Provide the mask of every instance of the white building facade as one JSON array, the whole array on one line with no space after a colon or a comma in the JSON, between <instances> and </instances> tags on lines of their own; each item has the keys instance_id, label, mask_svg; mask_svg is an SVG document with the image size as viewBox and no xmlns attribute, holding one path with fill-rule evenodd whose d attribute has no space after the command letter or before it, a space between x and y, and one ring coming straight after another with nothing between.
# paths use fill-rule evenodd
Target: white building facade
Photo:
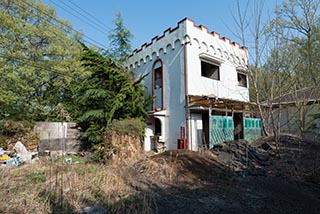
<instances>
[{"instance_id":1,"label":"white building facade","mask_svg":"<svg viewBox=\"0 0 320 214\"><path fill-rule=\"evenodd\" d=\"M169 149L185 148L196 151L204 147L211 147L214 136L210 133L216 122L211 116L223 116L232 118L233 138L243 138L244 117L248 108L249 95L247 74L248 50L224 37L222 38L216 32L209 32L205 26L196 26L193 20L186 18L179 22L175 28L170 28L164 31L163 35L154 37L150 43L146 43L139 49L134 51L127 61L126 66L138 76L149 74L143 82L147 89L148 94L154 97L153 103L149 110L148 127L145 142L145 150L164 148ZM237 134L237 126L243 128Z\"/></svg>"}]
</instances>

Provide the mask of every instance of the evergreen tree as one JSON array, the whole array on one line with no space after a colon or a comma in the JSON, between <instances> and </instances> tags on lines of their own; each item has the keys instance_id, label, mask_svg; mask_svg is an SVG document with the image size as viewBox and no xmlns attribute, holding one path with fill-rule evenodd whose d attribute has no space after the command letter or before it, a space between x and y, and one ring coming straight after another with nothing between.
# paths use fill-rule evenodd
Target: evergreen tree
<instances>
[{"instance_id":1,"label":"evergreen tree","mask_svg":"<svg viewBox=\"0 0 320 214\"><path fill-rule=\"evenodd\" d=\"M116 13L116 18L112 21L115 25L115 27L112 31L108 37L111 41L110 43L111 49L107 55L114 60L121 63L125 61L128 55L132 52L131 41L133 37L133 36L129 30L124 26L123 19L120 12Z\"/></svg>"},{"instance_id":2,"label":"evergreen tree","mask_svg":"<svg viewBox=\"0 0 320 214\"><path fill-rule=\"evenodd\" d=\"M102 137L106 127L115 119L120 120L128 118L144 118L147 114L146 107L148 104L145 99L144 92L144 88L141 83L141 81L144 77L134 81L131 81L130 74L117 63L111 59L103 56L98 52L90 49L83 44L82 64L86 70L91 73L90 77L85 80L78 88L78 92L75 98L78 109L78 113L79 122L84 132L84 136L92 143L97 144L102 142Z\"/></svg>"}]
</instances>

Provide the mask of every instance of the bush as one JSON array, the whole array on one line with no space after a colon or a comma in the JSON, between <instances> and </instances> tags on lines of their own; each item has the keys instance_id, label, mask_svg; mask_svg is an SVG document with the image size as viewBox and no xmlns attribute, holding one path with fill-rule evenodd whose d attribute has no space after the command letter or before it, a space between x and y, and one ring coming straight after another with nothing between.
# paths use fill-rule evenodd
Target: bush
<instances>
[{"instance_id":1,"label":"bush","mask_svg":"<svg viewBox=\"0 0 320 214\"><path fill-rule=\"evenodd\" d=\"M27 133L31 131L34 126L34 124L30 122L26 121L20 121L22 122L16 121L2 121L0 124L0 134L3 135L10 137L17 136L17 135L22 136Z\"/></svg>"},{"instance_id":2,"label":"bush","mask_svg":"<svg viewBox=\"0 0 320 214\"><path fill-rule=\"evenodd\" d=\"M146 125L140 118L128 118L130 119L118 120L114 120L111 125L111 126L108 127L108 130L111 130L125 134L132 134L137 135L141 137L145 135L145 131Z\"/></svg>"}]
</instances>

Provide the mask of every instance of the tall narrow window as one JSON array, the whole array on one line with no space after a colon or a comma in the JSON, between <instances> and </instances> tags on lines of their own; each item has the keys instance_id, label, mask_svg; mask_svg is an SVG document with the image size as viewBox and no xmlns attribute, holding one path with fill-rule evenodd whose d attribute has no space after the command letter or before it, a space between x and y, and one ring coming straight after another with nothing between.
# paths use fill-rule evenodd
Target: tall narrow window
<instances>
[{"instance_id":1,"label":"tall narrow window","mask_svg":"<svg viewBox=\"0 0 320 214\"><path fill-rule=\"evenodd\" d=\"M163 65L161 60L158 60L154 63L153 68L153 96L155 97L154 104L154 110L158 110L163 109Z\"/></svg>"},{"instance_id":2,"label":"tall narrow window","mask_svg":"<svg viewBox=\"0 0 320 214\"><path fill-rule=\"evenodd\" d=\"M216 80L220 80L220 67L219 65L214 63L210 63L206 61L202 61L201 59L201 75L204 77L210 78Z\"/></svg>"},{"instance_id":3,"label":"tall narrow window","mask_svg":"<svg viewBox=\"0 0 320 214\"><path fill-rule=\"evenodd\" d=\"M154 88L157 89L162 88L162 65L161 67L155 68L154 72L155 74L155 81Z\"/></svg>"}]
</instances>

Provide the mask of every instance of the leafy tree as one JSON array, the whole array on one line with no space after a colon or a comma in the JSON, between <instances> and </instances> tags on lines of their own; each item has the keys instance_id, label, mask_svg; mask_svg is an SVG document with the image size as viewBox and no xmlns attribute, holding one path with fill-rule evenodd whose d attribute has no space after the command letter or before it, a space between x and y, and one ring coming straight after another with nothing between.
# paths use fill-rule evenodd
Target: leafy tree
<instances>
[{"instance_id":1,"label":"leafy tree","mask_svg":"<svg viewBox=\"0 0 320 214\"><path fill-rule=\"evenodd\" d=\"M296 107L298 108L301 132L303 132L307 110L307 99L298 99L299 92L302 88L317 86L320 79L319 60L320 39L319 34L320 24L319 10L320 0L287 0L276 6L273 18L262 23L262 19L264 4L263 0L253 0L253 9L250 11L249 0L242 10L240 0L238 0L237 17L233 16L239 33L238 38L242 40L243 44L252 44L251 60L251 65L249 65L250 75L250 93L252 101L256 103L257 108L264 125L264 130L266 134L272 134L277 138L280 134L281 129L280 125L281 111L282 106L281 104L282 98L289 94L296 95ZM277 106L277 112L274 111L274 106Z\"/></svg>"},{"instance_id":2,"label":"leafy tree","mask_svg":"<svg viewBox=\"0 0 320 214\"><path fill-rule=\"evenodd\" d=\"M2 0L0 6L0 72L1 78L0 91L0 119L29 120L43 120L56 118L54 110L57 105L64 102L71 97L72 93L71 83L85 75L81 71L80 61L78 57L82 48L78 42L81 38L81 36L73 32L71 26L65 21L57 18L54 9L49 7L38 1L28 0Z\"/></svg>"},{"instance_id":3,"label":"leafy tree","mask_svg":"<svg viewBox=\"0 0 320 214\"><path fill-rule=\"evenodd\" d=\"M116 17L113 21L114 25L115 23L115 28L113 29L108 37L111 41L110 43L111 47L111 49L107 55L114 60L118 62L124 62L129 54L132 52L131 41L133 37L133 36L129 30L124 26L123 20L120 12L116 13Z\"/></svg>"},{"instance_id":4,"label":"leafy tree","mask_svg":"<svg viewBox=\"0 0 320 214\"><path fill-rule=\"evenodd\" d=\"M303 137L304 132L310 122L307 116L310 111L313 107L309 102L314 93L313 90L318 90L318 86L320 79L320 65L319 60L320 37L319 33L320 29L320 17L319 13L320 5L320 0L290 0L282 2L275 12L277 16L270 24L270 32L275 32L274 37L276 36L280 37L281 45L274 46L272 49L272 53L277 52L277 55L270 55L269 66L276 61L281 62L278 63L282 76L286 75L285 81L282 81L282 84L275 85L275 88L282 89L282 91L278 92L278 97L273 97L280 101L282 96L290 94L296 110L297 110L297 114L291 116L296 118L297 125L300 131L300 135ZM301 95L304 91L309 91L302 97ZM279 31L286 32L279 35ZM273 103L273 98L269 100ZM277 115L280 117L281 112ZM285 85L286 90L283 90Z\"/></svg>"},{"instance_id":5,"label":"leafy tree","mask_svg":"<svg viewBox=\"0 0 320 214\"><path fill-rule=\"evenodd\" d=\"M85 70L92 74L78 87L78 91L75 97L76 103L78 107L78 113L79 123L84 132L84 136L90 143L97 144L102 143L102 137L106 127L115 119L120 120L128 118L142 118L147 115L146 108L148 104L145 99L144 92L144 88L141 83L142 77L137 80L131 80L130 75L126 70L113 60L104 56L98 52L90 49L83 44L83 51L81 60Z\"/></svg>"},{"instance_id":6,"label":"leafy tree","mask_svg":"<svg viewBox=\"0 0 320 214\"><path fill-rule=\"evenodd\" d=\"M282 28L287 29L287 34L285 35L285 39L290 42L290 50L296 53L295 58L291 63L292 63L291 71L296 81L296 90L301 88L313 86L317 86L320 79L319 60L319 56L320 37L319 33L320 29L320 17L319 13L320 7L320 0L288 0L279 7L279 18L272 22Z\"/></svg>"}]
</instances>

